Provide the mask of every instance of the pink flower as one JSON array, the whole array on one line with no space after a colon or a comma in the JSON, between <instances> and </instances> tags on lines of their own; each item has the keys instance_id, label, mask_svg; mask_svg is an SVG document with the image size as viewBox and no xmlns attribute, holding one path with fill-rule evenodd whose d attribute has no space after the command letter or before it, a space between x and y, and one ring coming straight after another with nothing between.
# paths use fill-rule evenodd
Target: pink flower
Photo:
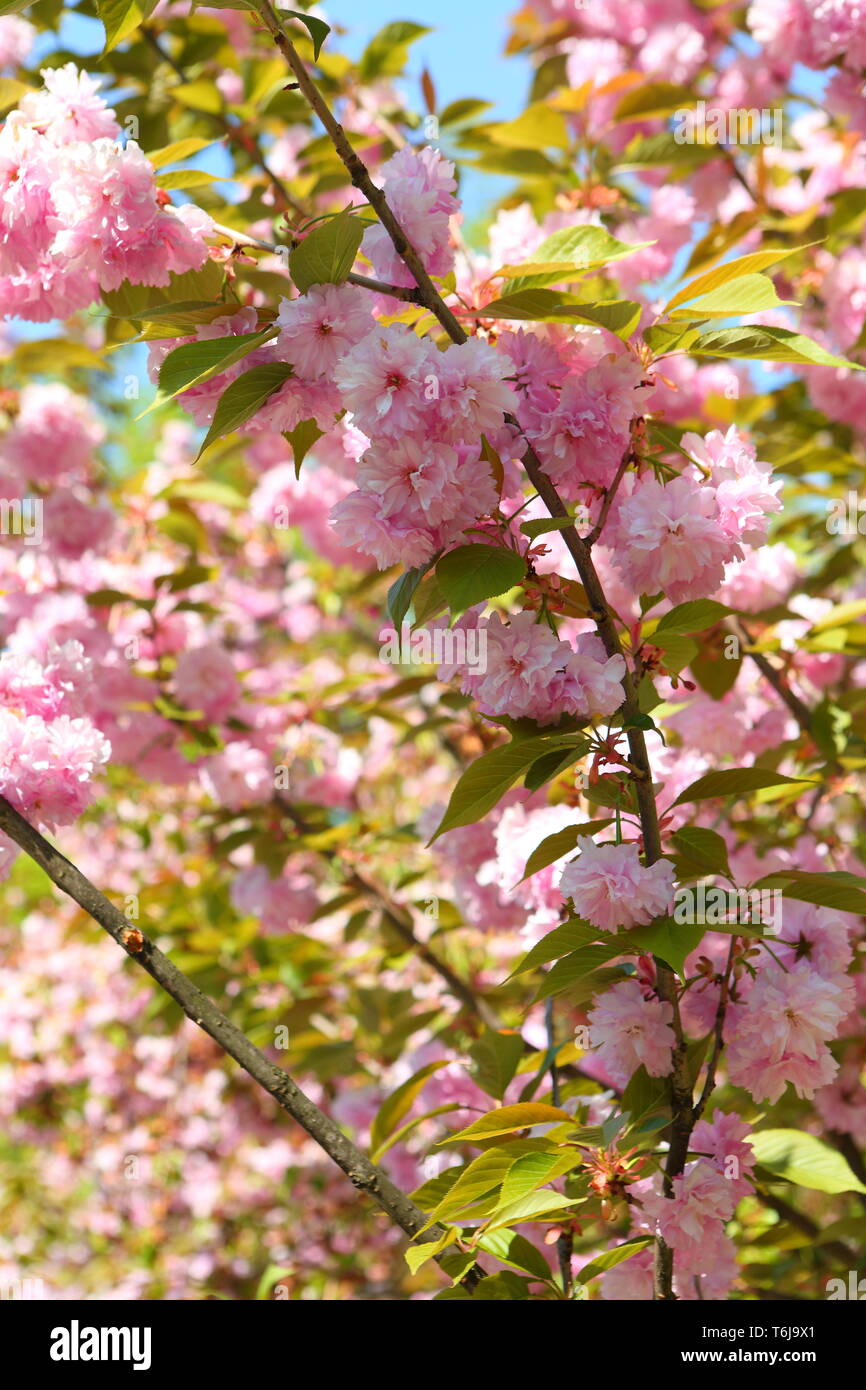
<instances>
[{"instance_id":1,"label":"pink flower","mask_svg":"<svg viewBox=\"0 0 866 1390\"><path fill-rule=\"evenodd\" d=\"M694 1127L689 1148L695 1152L706 1154L717 1169L726 1177L735 1200L748 1195L755 1189L749 1179L755 1162L752 1146L745 1138L750 1132L750 1127L736 1114L717 1111L710 1120L702 1120Z\"/></svg>"},{"instance_id":2,"label":"pink flower","mask_svg":"<svg viewBox=\"0 0 866 1390\"><path fill-rule=\"evenodd\" d=\"M429 275L446 276L453 266L453 252L449 244L449 216L460 208L455 194L454 165L428 146L419 150L406 146L382 166L379 177L397 221L420 257ZM415 284L411 274L397 253L385 228L374 225L365 234L361 249L371 262L377 278L392 284L408 286Z\"/></svg>"},{"instance_id":3,"label":"pink flower","mask_svg":"<svg viewBox=\"0 0 866 1390\"><path fill-rule=\"evenodd\" d=\"M334 376L344 403L352 413L357 427L371 438L398 437L419 432L425 407L425 378L435 372L436 350L409 331L391 326L376 329L339 360Z\"/></svg>"},{"instance_id":4,"label":"pink flower","mask_svg":"<svg viewBox=\"0 0 866 1390\"><path fill-rule=\"evenodd\" d=\"M709 596L718 588L724 577L724 565L742 554L740 549L721 525L714 491L710 487L700 486L683 475L664 485L647 475L638 483L632 495L621 502L618 509L609 542L615 546L613 559L627 581L642 594L663 592L674 603Z\"/></svg>"},{"instance_id":5,"label":"pink flower","mask_svg":"<svg viewBox=\"0 0 866 1390\"><path fill-rule=\"evenodd\" d=\"M614 985L595 1001L592 1009L588 1011L591 1042L607 1072L616 1084L624 1086L642 1064L650 1076L664 1076L670 1071L672 1050L676 1040L671 1024L673 1016L671 1004L654 998L646 999L637 980L628 979Z\"/></svg>"},{"instance_id":6,"label":"pink flower","mask_svg":"<svg viewBox=\"0 0 866 1390\"><path fill-rule=\"evenodd\" d=\"M16 67L25 62L36 35L34 26L20 16L12 14L0 18L0 69Z\"/></svg>"},{"instance_id":7,"label":"pink flower","mask_svg":"<svg viewBox=\"0 0 866 1390\"><path fill-rule=\"evenodd\" d=\"M21 472L22 477L40 481L55 481L64 476L90 474L94 450L104 439L104 431L87 400L61 383L53 382L48 384L34 383L27 385L21 393L18 414L12 427L0 443L0 458Z\"/></svg>"},{"instance_id":8,"label":"pink flower","mask_svg":"<svg viewBox=\"0 0 866 1390\"><path fill-rule=\"evenodd\" d=\"M87 72L79 71L71 61L58 68L47 68L40 70L44 85L42 90L28 93L22 98L19 109L20 117L43 130L46 138L57 146L79 141L93 142L105 137L114 140L119 134L119 127L113 113L98 93L98 84Z\"/></svg>"},{"instance_id":9,"label":"pink flower","mask_svg":"<svg viewBox=\"0 0 866 1390\"><path fill-rule=\"evenodd\" d=\"M669 1199L658 1193L648 1193L643 1198L643 1208L668 1246L675 1251L693 1259L699 1255L706 1240L712 1240L718 1231L718 1225L732 1218L737 1202L737 1195L731 1182L710 1162L699 1160L687 1164L683 1173L673 1179L674 1196Z\"/></svg>"},{"instance_id":10,"label":"pink flower","mask_svg":"<svg viewBox=\"0 0 866 1390\"><path fill-rule=\"evenodd\" d=\"M110 505L104 502L92 504L85 490L60 488L49 495L44 504L45 543L52 554L64 559L77 559L90 550L100 550L105 546L115 528L115 515Z\"/></svg>"},{"instance_id":11,"label":"pink flower","mask_svg":"<svg viewBox=\"0 0 866 1390\"><path fill-rule=\"evenodd\" d=\"M601 931L613 931L647 923L671 910L673 903L674 868L668 860L661 859L647 867L640 863L637 846L633 844L595 844L590 837L582 837L577 841L581 852L578 859L567 864L560 879L560 893L572 900L576 913Z\"/></svg>"},{"instance_id":12,"label":"pink flower","mask_svg":"<svg viewBox=\"0 0 866 1390\"><path fill-rule=\"evenodd\" d=\"M767 514L781 512L782 504L777 495L782 486L781 480L771 483L772 465L757 460L754 447L731 425L725 435L715 429L703 439L692 432L683 436L681 446L700 464L709 469L716 496L720 525L735 541L742 540L754 546L766 541Z\"/></svg>"},{"instance_id":13,"label":"pink flower","mask_svg":"<svg viewBox=\"0 0 866 1390\"><path fill-rule=\"evenodd\" d=\"M598 639L580 640L577 651L566 642L558 639L531 611L513 615L506 625L496 613L478 623L479 631L486 634L486 664L470 669L440 668L439 677L444 680L460 673L464 692L474 695L482 712L492 716L531 717L541 724L552 724L564 714L587 716L613 712L622 701L621 681L626 665L621 657L607 658Z\"/></svg>"},{"instance_id":14,"label":"pink flower","mask_svg":"<svg viewBox=\"0 0 866 1390\"><path fill-rule=\"evenodd\" d=\"M229 653L215 642L183 652L178 661L174 676L174 687L177 698L190 710L199 710L211 720L224 719L235 706L240 696L240 685Z\"/></svg>"},{"instance_id":15,"label":"pink flower","mask_svg":"<svg viewBox=\"0 0 866 1390\"><path fill-rule=\"evenodd\" d=\"M88 719L60 715L48 722L38 715L19 716L11 710L0 707L0 791L22 815L50 830L74 821L90 801L93 778L110 757L110 744Z\"/></svg>"},{"instance_id":16,"label":"pink flower","mask_svg":"<svg viewBox=\"0 0 866 1390\"><path fill-rule=\"evenodd\" d=\"M826 1045L835 1038L854 998L849 982L824 979L804 959L785 971L775 964L763 966L744 1003L730 1008L725 1032L728 1075L732 1084L745 1087L756 1101L776 1103L790 1081L799 1096L810 1098L816 1089L832 1081L839 1067Z\"/></svg>"},{"instance_id":17,"label":"pink flower","mask_svg":"<svg viewBox=\"0 0 866 1390\"><path fill-rule=\"evenodd\" d=\"M216 801L230 810L237 810L244 806L269 800L273 793L274 783L270 759L260 750L243 741L231 742L221 753L208 759L201 769L201 779L206 791Z\"/></svg>"},{"instance_id":18,"label":"pink flower","mask_svg":"<svg viewBox=\"0 0 866 1390\"><path fill-rule=\"evenodd\" d=\"M332 518L340 540L374 556L381 569L394 562L417 566L460 538L466 526L497 509L498 494L489 466L470 446L431 442L409 436L367 449L358 467L359 490L333 507Z\"/></svg>"},{"instance_id":19,"label":"pink flower","mask_svg":"<svg viewBox=\"0 0 866 1390\"><path fill-rule=\"evenodd\" d=\"M631 420L641 413L649 389L640 385L643 369L631 358L609 356L581 376L573 375L566 378L556 408L552 411L540 410L530 432L550 478L569 499L579 496L581 484L591 483L604 487L610 483L629 441Z\"/></svg>"},{"instance_id":20,"label":"pink flower","mask_svg":"<svg viewBox=\"0 0 866 1390\"><path fill-rule=\"evenodd\" d=\"M373 324L364 291L350 284L334 285L313 285L299 298L281 301L277 322L281 332L277 341L280 352L294 367L297 375L311 380L332 375L339 359L369 333Z\"/></svg>"}]
</instances>

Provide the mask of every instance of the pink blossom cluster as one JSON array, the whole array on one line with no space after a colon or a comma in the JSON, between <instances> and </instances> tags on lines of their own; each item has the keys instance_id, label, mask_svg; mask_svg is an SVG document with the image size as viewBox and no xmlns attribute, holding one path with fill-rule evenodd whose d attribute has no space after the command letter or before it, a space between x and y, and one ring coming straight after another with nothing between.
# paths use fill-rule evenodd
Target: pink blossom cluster
<instances>
[{"instance_id":1,"label":"pink blossom cluster","mask_svg":"<svg viewBox=\"0 0 866 1390\"><path fill-rule=\"evenodd\" d=\"M469 524L497 509L499 497L491 466L481 455L481 434L495 435L503 429L504 416L514 405L514 396L505 381L509 364L491 346L477 339L439 351L432 342L393 326L375 329L339 361L335 377L344 404L351 410L354 423L372 442L358 464L358 490L336 505L332 514L339 539L373 555L381 569L398 562L410 567L422 564L441 549L455 543Z\"/></svg>"},{"instance_id":2,"label":"pink blossom cluster","mask_svg":"<svg viewBox=\"0 0 866 1390\"><path fill-rule=\"evenodd\" d=\"M662 592L674 603L710 596L724 583L727 565L744 558L743 546L761 544L766 537L766 516L782 509L777 495L782 482L769 482L770 467L756 459L753 447L732 425L725 434L713 430L704 441L697 435L685 435L683 446L697 462L666 483L648 474L629 482L619 495L606 536L613 549L613 561L627 582L642 594Z\"/></svg>"},{"instance_id":3,"label":"pink blossom cluster","mask_svg":"<svg viewBox=\"0 0 866 1390\"><path fill-rule=\"evenodd\" d=\"M454 257L449 241L449 218L459 210L453 164L429 146L416 151L407 145L385 163L378 172L379 183L400 226L420 256L425 268L431 275L443 277L452 269ZM396 252L388 232L381 226L373 226L365 234L361 249L371 262L377 278L393 285L412 286L415 280Z\"/></svg>"},{"instance_id":4,"label":"pink blossom cluster","mask_svg":"<svg viewBox=\"0 0 866 1390\"><path fill-rule=\"evenodd\" d=\"M571 899L576 913L601 931L613 931L645 924L669 912L673 905L674 867L667 859L660 859L650 865L641 864L636 844L597 844L589 837L579 837L577 844L580 855L565 866L560 881L560 890L564 896Z\"/></svg>"},{"instance_id":5,"label":"pink blossom cluster","mask_svg":"<svg viewBox=\"0 0 866 1390\"><path fill-rule=\"evenodd\" d=\"M209 249L195 230L195 211L167 211L159 204L152 167L135 143L119 144L120 129L114 115L99 96L96 82L70 62L59 68L43 70L44 89L26 94L0 130L0 292L6 311L35 322L66 317L97 299L101 290L114 290L125 280L140 284L169 285L170 274L202 267Z\"/></svg>"},{"instance_id":6,"label":"pink blossom cluster","mask_svg":"<svg viewBox=\"0 0 866 1390\"><path fill-rule=\"evenodd\" d=\"M588 718L615 712L623 698L620 683L626 669L622 656L607 657L600 639L594 633L577 635L573 644L558 639L534 613L526 611L513 615L506 624L496 612L483 619L475 613L461 620L462 627L476 626L486 639L486 661L479 670L469 666L440 666L438 676L443 681L459 678L462 690L474 698L481 712L490 716L530 717L543 726L556 722L564 713Z\"/></svg>"},{"instance_id":7,"label":"pink blossom cluster","mask_svg":"<svg viewBox=\"0 0 866 1390\"><path fill-rule=\"evenodd\" d=\"M110 757L110 744L88 716L78 713L92 676L92 666L78 643L72 642L51 650L45 666L6 655L0 663L0 792L24 817L49 830L76 820L93 796L93 783Z\"/></svg>"}]
</instances>

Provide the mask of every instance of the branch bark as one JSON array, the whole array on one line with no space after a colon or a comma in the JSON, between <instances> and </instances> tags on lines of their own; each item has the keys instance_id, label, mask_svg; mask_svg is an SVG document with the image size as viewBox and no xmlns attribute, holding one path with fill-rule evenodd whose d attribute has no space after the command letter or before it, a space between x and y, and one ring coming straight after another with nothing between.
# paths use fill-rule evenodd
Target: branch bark
<instances>
[{"instance_id":1,"label":"branch bark","mask_svg":"<svg viewBox=\"0 0 866 1390\"><path fill-rule=\"evenodd\" d=\"M269 1061L193 982L185 975L80 872L7 802L0 796L0 829L40 866L56 886L88 913L124 951L178 1003L186 1015L243 1068L310 1136L343 1171L355 1187L372 1199L400 1229L413 1239L428 1217L344 1135L335 1122L315 1105L286 1072ZM474 1264L460 1282L473 1289L484 1276L484 1269ZM439 1239L445 1231L435 1226L421 1236L421 1243Z\"/></svg>"},{"instance_id":2,"label":"branch bark","mask_svg":"<svg viewBox=\"0 0 866 1390\"><path fill-rule=\"evenodd\" d=\"M391 209L383 191L377 187L306 69L270 0L260 0L256 8L307 101L331 139L353 185L359 189L376 212L395 249L414 278L420 299L456 345L467 342L467 335L428 274L418 254ZM665 1170L665 1193L672 1196L672 1179L684 1169L693 1122L692 1087L688 1072L686 1046L681 1022L675 974L665 964L656 961L658 997L671 1005L676 1042L672 1057L671 1087L672 1135ZM590 613L608 656L624 656L621 643L587 544L571 524L559 532L573 560L590 603ZM635 726L626 729L647 865L661 857L661 843L651 770L643 731ZM508 414L505 421L515 428L525 445L523 468L553 518L570 515L516 417ZM672 1253L658 1237L654 1297L667 1300L674 1299L672 1284ZM626 725L640 711L637 691L626 661L621 710Z\"/></svg>"}]
</instances>

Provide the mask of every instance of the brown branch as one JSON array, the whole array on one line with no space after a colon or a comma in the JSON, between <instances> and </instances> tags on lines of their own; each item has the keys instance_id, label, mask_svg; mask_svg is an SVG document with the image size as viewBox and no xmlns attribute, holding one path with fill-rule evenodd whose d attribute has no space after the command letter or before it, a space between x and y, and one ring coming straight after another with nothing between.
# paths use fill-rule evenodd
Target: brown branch
<instances>
[{"instance_id":1,"label":"brown branch","mask_svg":"<svg viewBox=\"0 0 866 1390\"><path fill-rule=\"evenodd\" d=\"M257 9L294 76L298 86L326 130L355 187L362 192L376 212L395 249L417 282L420 302L429 309L454 343L464 344L468 336L436 288L415 249L393 213L382 190L375 185L363 161L357 155L297 53L270 1L260 0ZM671 1005L676 1041L673 1053L671 1080L672 1134L666 1167L665 1194L672 1195L672 1181L685 1165L692 1125L692 1088L688 1073L686 1043L680 1021L675 973L660 961L656 961L658 997ZM587 545L571 524L559 532L576 566L589 601L591 614L608 656L623 656L621 644ZM641 822L646 864L656 862L662 851L651 771L643 731L633 726L626 731ZM505 418L527 443L522 462L530 480L552 517L569 517L567 508L547 475L516 417L508 413ZM672 1299L672 1255L659 1237L656 1277L656 1298ZM640 712L634 679L627 665L622 684L624 699L620 708L626 723Z\"/></svg>"},{"instance_id":2,"label":"brown branch","mask_svg":"<svg viewBox=\"0 0 866 1390\"><path fill-rule=\"evenodd\" d=\"M763 653L754 650L755 640L739 619L737 625L741 631L734 636L742 637L748 645L747 653L797 721L802 731L813 737L811 709L791 690L783 673L774 666Z\"/></svg>"},{"instance_id":3,"label":"brown branch","mask_svg":"<svg viewBox=\"0 0 866 1390\"><path fill-rule=\"evenodd\" d=\"M191 980L185 975L67 859L24 819L4 798L0 797L0 828L45 871L51 881L90 915L180 1006L185 1014L245 1070L311 1137L342 1170L356 1188L370 1196L401 1230L413 1238L429 1218L343 1134L335 1122L309 1099L286 1072L269 1061ZM461 1281L473 1289L484 1275L484 1271L474 1264ZM420 1237L423 1244L444 1234L442 1227L433 1227Z\"/></svg>"},{"instance_id":4,"label":"brown branch","mask_svg":"<svg viewBox=\"0 0 866 1390\"><path fill-rule=\"evenodd\" d=\"M715 1085L716 1070L724 1044L723 1034L729 996L730 978L737 941L737 936L732 936L727 961L721 983L720 996L715 1019L713 1049L708 1067L703 1089L693 1111L693 1126L699 1121Z\"/></svg>"}]
</instances>

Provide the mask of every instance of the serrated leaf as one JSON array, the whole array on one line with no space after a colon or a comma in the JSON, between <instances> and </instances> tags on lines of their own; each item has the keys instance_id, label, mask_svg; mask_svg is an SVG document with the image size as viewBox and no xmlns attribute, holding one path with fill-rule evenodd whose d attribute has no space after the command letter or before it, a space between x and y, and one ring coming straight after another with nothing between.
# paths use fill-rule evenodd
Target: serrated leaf
<instances>
[{"instance_id":1,"label":"serrated leaf","mask_svg":"<svg viewBox=\"0 0 866 1390\"><path fill-rule=\"evenodd\" d=\"M156 0L118 0L96 0L96 6L99 18L104 26L106 39L103 52L107 53L136 29L156 6Z\"/></svg>"},{"instance_id":2,"label":"serrated leaf","mask_svg":"<svg viewBox=\"0 0 866 1390\"><path fill-rule=\"evenodd\" d=\"M675 294L664 307L666 313L696 297L706 295L734 280L759 272L788 257L809 248L810 244L805 246L767 249L733 259L698 277Z\"/></svg>"},{"instance_id":3,"label":"serrated leaf","mask_svg":"<svg viewBox=\"0 0 866 1390\"><path fill-rule=\"evenodd\" d=\"M469 1048L469 1054L476 1066L475 1078L479 1086L489 1095L498 1100L502 1099L507 1088L515 1074L524 1052L524 1042L519 1032L507 1032L486 1028L482 1037Z\"/></svg>"},{"instance_id":4,"label":"serrated leaf","mask_svg":"<svg viewBox=\"0 0 866 1390\"><path fill-rule=\"evenodd\" d=\"M612 819L599 819L566 827L545 838L536 848L528 858L522 882L576 848L578 839L582 836L589 837L612 824Z\"/></svg>"},{"instance_id":5,"label":"serrated leaf","mask_svg":"<svg viewBox=\"0 0 866 1390\"><path fill-rule=\"evenodd\" d=\"M736 279L692 300L687 306L674 309L668 314L671 320L678 321L750 314L795 303L795 301L781 300L778 296L772 281L766 276L759 274L747 274Z\"/></svg>"},{"instance_id":6,"label":"serrated leaf","mask_svg":"<svg viewBox=\"0 0 866 1390\"><path fill-rule=\"evenodd\" d=\"M323 44L327 36L331 31L330 26L321 19L299 11L281 9L279 13L293 18L301 22L307 30L313 42L314 59L318 59Z\"/></svg>"},{"instance_id":7,"label":"serrated leaf","mask_svg":"<svg viewBox=\"0 0 866 1390\"><path fill-rule=\"evenodd\" d=\"M453 616L457 617L475 604L506 592L520 583L526 573L526 562L517 552L485 544L468 544L459 546L442 556L436 566L436 576L440 589L445 595Z\"/></svg>"},{"instance_id":8,"label":"serrated leaf","mask_svg":"<svg viewBox=\"0 0 866 1390\"><path fill-rule=\"evenodd\" d=\"M557 738L530 738L513 742L484 754L473 762L462 775L452 793L448 807L429 844L447 831L474 823L488 813L517 779L539 756L575 741L576 735L562 735Z\"/></svg>"},{"instance_id":9,"label":"serrated leaf","mask_svg":"<svg viewBox=\"0 0 866 1390\"><path fill-rule=\"evenodd\" d=\"M684 634L698 633L715 625L725 617L730 615L734 610L721 603L710 599L701 599L681 603L660 618L655 633L666 632ZM655 642L655 637L651 637L650 641Z\"/></svg>"},{"instance_id":10,"label":"serrated leaf","mask_svg":"<svg viewBox=\"0 0 866 1390\"><path fill-rule=\"evenodd\" d=\"M640 954L653 954L665 961L681 978L684 973L685 959L700 943L707 929L704 925L697 926L677 923L669 916L647 925L636 927L618 934L622 952L632 950Z\"/></svg>"},{"instance_id":11,"label":"serrated leaf","mask_svg":"<svg viewBox=\"0 0 866 1390\"><path fill-rule=\"evenodd\" d=\"M559 1107L533 1102L498 1108L477 1120L461 1131L451 1134L442 1144L486 1139L543 1124L568 1122L572 1118Z\"/></svg>"},{"instance_id":12,"label":"serrated leaf","mask_svg":"<svg viewBox=\"0 0 866 1390\"><path fill-rule=\"evenodd\" d=\"M211 425L199 451L197 459L213 441L239 428L257 412L272 395L279 391L292 374L292 366L284 363L266 363L253 368L244 373L229 385L219 399Z\"/></svg>"},{"instance_id":13,"label":"serrated leaf","mask_svg":"<svg viewBox=\"0 0 866 1390\"><path fill-rule=\"evenodd\" d=\"M547 1281L551 1280L551 1270L543 1256L531 1242L521 1235L506 1228L500 1228L493 1232L485 1232L477 1238L478 1249L511 1266L541 1280Z\"/></svg>"},{"instance_id":14,"label":"serrated leaf","mask_svg":"<svg viewBox=\"0 0 866 1390\"><path fill-rule=\"evenodd\" d=\"M292 279L299 290L305 293L312 285L323 283L339 284L345 281L351 270L358 253L365 230L364 222L345 211L317 224L290 253L289 268Z\"/></svg>"},{"instance_id":15,"label":"serrated leaf","mask_svg":"<svg viewBox=\"0 0 866 1390\"><path fill-rule=\"evenodd\" d=\"M709 773L696 780L678 796L673 805L733 795L741 795L764 788L780 785L815 785L814 779L792 778L780 773L757 767L726 769Z\"/></svg>"},{"instance_id":16,"label":"serrated leaf","mask_svg":"<svg viewBox=\"0 0 866 1390\"><path fill-rule=\"evenodd\" d=\"M508 978L510 979L535 969L539 966L564 957L598 941L599 931L578 917L573 917L547 933L539 942L538 941L511 972Z\"/></svg>"},{"instance_id":17,"label":"serrated leaf","mask_svg":"<svg viewBox=\"0 0 866 1390\"><path fill-rule=\"evenodd\" d=\"M390 1096L382 1103L371 1127L371 1147L376 1150L395 1128L407 1113L430 1076L447 1064L443 1061L436 1061L425 1066L411 1076Z\"/></svg>"},{"instance_id":18,"label":"serrated leaf","mask_svg":"<svg viewBox=\"0 0 866 1390\"><path fill-rule=\"evenodd\" d=\"M855 1175L842 1154L818 1137L801 1130L782 1128L756 1131L749 1136L757 1162L774 1174L800 1186L833 1194L845 1192L866 1193L866 1187Z\"/></svg>"},{"instance_id":19,"label":"serrated leaf","mask_svg":"<svg viewBox=\"0 0 866 1390\"><path fill-rule=\"evenodd\" d=\"M672 836L672 842L680 853L701 869L714 873L729 874L729 869L727 847L722 836L713 830L697 826L684 826Z\"/></svg>"},{"instance_id":20,"label":"serrated leaf","mask_svg":"<svg viewBox=\"0 0 866 1390\"><path fill-rule=\"evenodd\" d=\"M581 1285L585 1285L595 1278L625 1261L649 1246L652 1242L652 1237L637 1237L601 1254L585 1265L575 1276L576 1281Z\"/></svg>"},{"instance_id":21,"label":"serrated leaf","mask_svg":"<svg viewBox=\"0 0 866 1390\"><path fill-rule=\"evenodd\" d=\"M181 393L219 374L257 348L276 336L276 330L269 327L256 332L219 338L213 338L182 344L167 354L160 367L158 393L152 404L136 418L140 419Z\"/></svg>"},{"instance_id":22,"label":"serrated leaf","mask_svg":"<svg viewBox=\"0 0 866 1390\"><path fill-rule=\"evenodd\" d=\"M866 370L862 365L832 354L807 336L779 327L746 325L713 331L701 335L689 350L693 355L729 358L738 358L780 362L798 365L820 365L858 370Z\"/></svg>"},{"instance_id":23,"label":"serrated leaf","mask_svg":"<svg viewBox=\"0 0 866 1390\"><path fill-rule=\"evenodd\" d=\"M607 944L595 944L584 946L559 960L546 975L535 997L535 1002L551 997L571 989L590 978L597 969L613 957L626 953L628 946L610 940Z\"/></svg>"}]
</instances>

